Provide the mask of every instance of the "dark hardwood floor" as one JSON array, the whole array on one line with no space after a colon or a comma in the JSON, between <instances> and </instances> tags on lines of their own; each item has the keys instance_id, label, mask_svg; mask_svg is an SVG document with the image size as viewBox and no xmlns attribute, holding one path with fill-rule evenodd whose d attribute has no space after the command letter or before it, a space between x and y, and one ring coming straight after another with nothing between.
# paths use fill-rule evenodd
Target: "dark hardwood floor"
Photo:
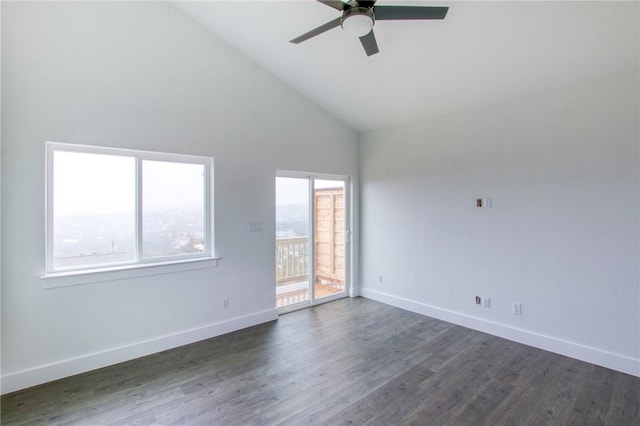
<instances>
[{"instance_id":1,"label":"dark hardwood floor","mask_svg":"<svg viewBox=\"0 0 640 426\"><path fill-rule=\"evenodd\" d=\"M301 425L305 424L440 425L640 425L640 378L616 372L361 298L342 300L284 315L277 321L10 394L2 396L2 424L85 424L89 425L124 424Z\"/></svg>"}]
</instances>

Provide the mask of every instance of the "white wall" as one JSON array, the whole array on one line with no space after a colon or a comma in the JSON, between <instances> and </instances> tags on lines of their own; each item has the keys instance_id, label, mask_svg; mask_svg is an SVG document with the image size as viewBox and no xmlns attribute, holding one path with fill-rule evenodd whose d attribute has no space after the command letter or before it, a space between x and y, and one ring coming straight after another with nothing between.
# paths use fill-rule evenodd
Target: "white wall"
<instances>
[{"instance_id":1,"label":"white wall","mask_svg":"<svg viewBox=\"0 0 640 426\"><path fill-rule=\"evenodd\" d=\"M361 145L361 259L362 295L640 376L639 191L639 75L635 73L504 103L432 119L419 124L364 134ZM491 197L492 208L476 209L476 197ZM475 306L475 295L491 297L491 308ZM511 314L511 303L522 303L522 317Z\"/></svg>"},{"instance_id":2,"label":"white wall","mask_svg":"<svg viewBox=\"0 0 640 426\"><path fill-rule=\"evenodd\" d=\"M276 168L351 175L358 176L357 134L317 108L193 22L170 4L151 2L78 2L60 3L2 2L2 388L5 392L275 318L274 271L274 176ZM45 140L211 156L215 157L215 253L224 259L218 268L44 290L40 276L44 270L44 146ZM263 221L264 232L247 233L248 221ZM230 297L230 308L222 310L222 298Z\"/></svg>"}]
</instances>

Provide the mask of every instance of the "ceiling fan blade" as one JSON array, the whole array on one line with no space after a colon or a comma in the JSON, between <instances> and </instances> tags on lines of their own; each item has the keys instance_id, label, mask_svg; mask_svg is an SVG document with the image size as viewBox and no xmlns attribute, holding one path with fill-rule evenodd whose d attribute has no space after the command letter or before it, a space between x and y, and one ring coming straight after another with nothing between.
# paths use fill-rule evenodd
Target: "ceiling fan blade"
<instances>
[{"instance_id":1,"label":"ceiling fan blade","mask_svg":"<svg viewBox=\"0 0 640 426\"><path fill-rule=\"evenodd\" d=\"M374 8L375 20L397 20L430 19L444 19L448 11L448 7L415 6L414 6L375 6Z\"/></svg>"},{"instance_id":2,"label":"ceiling fan blade","mask_svg":"<svg viewBox=\"0 0 640 426\"><path fill-rule=\"evenodd\" d=\"M345 3L339 0L316 0L319 2L335 9L341 11L343 11L346 5Z\"/></svg>"},{"instance_id":3,"label":"ceiling fan blade","mask_svg":"<svg viewBox=\"0 0 640 426\"><path fill-rule=\"evenodd\" d=\"M368 57L380 52L379 51L378 46L375 37L373 30L372 29L369 33L359 38L364 49Z\"/></svg>"},{"instance_id":4,"label":"ceiling fan blade","mask_svg":"<svg viewBox=\"0 0 640 426\"><path fill-rule=\"evenodd\" d=\"M320 26L289 41L296 44L297 44L327 31L336 27L340 26L341 20L341 16Z\"/></svg>"}]
</instances>

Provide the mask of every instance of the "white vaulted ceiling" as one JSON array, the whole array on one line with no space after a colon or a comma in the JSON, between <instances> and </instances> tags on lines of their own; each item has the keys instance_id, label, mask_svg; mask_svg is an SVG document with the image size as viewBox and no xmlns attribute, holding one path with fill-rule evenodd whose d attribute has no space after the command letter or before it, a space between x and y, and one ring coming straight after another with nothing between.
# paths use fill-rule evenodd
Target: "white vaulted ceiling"
<instances>
[{"instance_id":1,"label":"white vaulted ceiling","mask_svg":"<svg viewBox=\"0 0 640 426\"><path fill-rule=\"evenodd\" d=\"M357 38L350 37L338 27L298 45L288 43L291 39L339 16L339 12L313 0L294 1L227 1L175 2L178 8L229 43L291 87L358 131L365 131L414 122L427 118L515 98L529 94L597 80L610 75L638 70L639 7L637 2L561 2L401 1L379 0L378 5L430 5L450 7L447 17L441 21L378 21L374 27L380 53L370 57L366 56Z\"/></svg>"}]
</instances>

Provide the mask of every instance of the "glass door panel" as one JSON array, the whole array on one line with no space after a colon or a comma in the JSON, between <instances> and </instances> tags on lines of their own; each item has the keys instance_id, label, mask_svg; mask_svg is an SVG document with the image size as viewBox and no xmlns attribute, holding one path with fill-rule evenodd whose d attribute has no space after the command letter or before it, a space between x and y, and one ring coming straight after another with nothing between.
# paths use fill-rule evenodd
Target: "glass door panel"
<instances>
[{"instance_id":1,"label":"glass door panel","mask_svg":"<svg viewBox=\"0 0 640 426\"><path fill-rule=\"evenodd\" d=\"M345 185L343 180L335 180L313 179L314 203L314 254L315 258L314 291L315 300L338 295L345 293Z\"/></svg>"},{"instance_id":2,"label":"glass door panel","mask_svg":"<svg viewBox=\"0 0 640 426\"><path fill-rule=\"evenodd\" d=\"M311 303L310 278L309 274L311 257L309 242L310 217L309 200L309 178L276 177L276 297L278 309L287 308Z\"/></svg>"}]
</instances>

